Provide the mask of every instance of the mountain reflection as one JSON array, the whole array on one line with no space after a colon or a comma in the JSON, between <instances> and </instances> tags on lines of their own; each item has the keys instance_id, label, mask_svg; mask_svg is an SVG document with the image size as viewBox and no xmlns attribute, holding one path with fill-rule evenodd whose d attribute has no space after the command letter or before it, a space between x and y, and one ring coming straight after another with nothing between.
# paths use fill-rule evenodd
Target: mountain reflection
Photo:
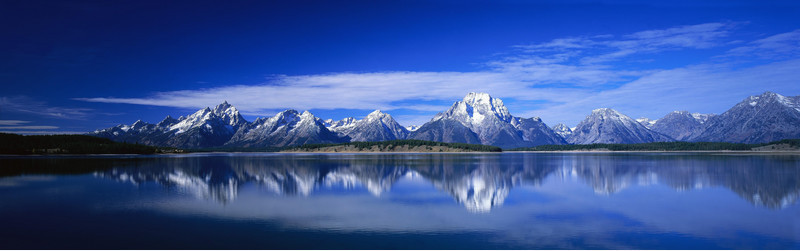
<instances>
[{"instance_id":1,"label":"mountain reflection","mask_svg":"<svg viewBox=\"0 0 800 251\"><path fill-rule=\"evenodd\" d=\"M617 193L629 187L656 184L665 185L678 190L700 189L706 187L725 187L755 205L776 209L796 203L800 189L800 169L796 165L799 159L795 156L737 156L689 154L508 154L431 154L317 155L282 154L264 155L215 155L195 157L142 159L138 162L95 171L95 175L135 184L154 182L188 192L200 198L226 203L235 199L240 187L248 183L257 184L279 195L294 196L308 196L320 188L335 186L349 188L361 186L377 197L390 190L396 182L410 176L421 177L438 189L447 193L472 212L487 212L494 207L502 205L512 188L525 185L537 186L549 178L561 179L574 178L587 184L598 194L605 195Z\"/></svg>"}]
</instances>

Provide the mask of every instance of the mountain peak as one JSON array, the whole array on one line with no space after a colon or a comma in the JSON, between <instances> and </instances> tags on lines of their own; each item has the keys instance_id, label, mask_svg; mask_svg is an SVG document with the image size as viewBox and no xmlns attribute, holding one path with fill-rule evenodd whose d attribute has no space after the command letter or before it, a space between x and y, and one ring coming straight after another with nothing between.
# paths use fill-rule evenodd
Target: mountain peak
<instances>
[{"instance_id":1,"label":"mountain peak","mask_svg":"<svg viewBox=\"0 0 800 251\"><path fill-rule=\"evenodd\" d=\"M434 120L443 119L441 118L455 119L471 129L476 130L478 126L486 121L491 121L487 123L493 123L498 120L505 122L510 122L513 118L501 100L497 98L492 98L488 93L479 93L471 92L465 96L463 100L454 103L449 110L436 116Z\"/></svg>"},{"instance_id":2,"label":"mountain peak","mask_svg":"<svg viewBox=\"0 0 800 251\"><path fill-rule=\"evenodd\" d=\"M380 110L375 110L369 114L368 115L367 117L374 116L379 116L386 115L386 113L385 113Z\"/></svg>"},{"instance_id":3,"label":"mountain peak","mask_svg":"<svg viewBox=\"0 0 800 251\"><path fill-rule=\"evenodd\" d=\"M553 126L552 130L557 134L564 138L567 138L573 133L571 129L566 125L562 123L560 123Z\"/></svg>"},{"instance_id":4,"label":"mountain peak","mask_svg":"<svg viewBox=\"0 0 800 251\"><path fill-rule=\"evenodd\" d=\"M615 110L608 108L600 108L592 111L592 114L586 117L573 131L572 136L568 139L569 143L576 144L607 143L640 143L666 141L670 139L647 128L639 122Z\"/></svg>"},{"instance_id":5,"label":"mountain peak","mask_svg":"<svg viewBox=\"0 0 800 251\"><path fill-rule=\"evenodd\" d=\"M648 128L651 128L656 122L657 124L657 120L653 120L645 117L641 117L641 118L636 119L636 121Z\"/></svg>"},{"instance_id":6,"label":"mountain peak","mask_svg":"<svg viewBox=\"0 0 800 251\"><path fill-rule=\"evenodd\" d=\"M617 113L616 110L609 108L599 108L592 110L592 113Z\"/></svg>"},{"instance_id":7,"label":"mountain peak","mask_svg":"<svg viewBox=\"0 0 800 251\"><path fill-rule=\"evenodd\" d=\"M161 121L156 125L159 127L165 128L175 124L176 123L180 122L179 121L168 115Z\"/></svg>"},{"instance_id":8,"label":"mountain peak","mask_svg":"<svg viewBox=\"0 0 800 251\"><path fill-rule=\"evenodd\" d=\"M590 116L610 117L613 118L623 118L627 117L627 116L613 109L609 108L599 108L593 110Z\"/></svg>"},{"instance_id":9,"label":"mountain peak","mask_svg":"<svg viewBox=\"0 0 800 251\"><path fill-rule=\"evenodd\" d=\"M702 124L703 124L706 122L712 117L717 116L714 114L708 114L696 113L693 113L690 115Z\"/></svg>"},{"instance_id":10,"label":"mountain peak","mask_svg":"<svg viewBox=\"0 0 800 251\"><path fill-rule=\"evenodd\" d=\"M768 91L767 91L762 94L757 96L750 96L743 101L738 105L743 106L748 105L754 107L762 105L772 103L776 103L788 107L796 109L798 111L800 111L800 102L797 97L789 97Z\"/></svg>"},{"instance_id":11,"label":"mountain peak","mask_svg":"<svg viewBox=\"0 0 800 251\"><path fill-rule=\"evenodd\" d=\"M228 124L235 127L247 123L241 115L237 108L233 106L226 101L218 105L213 109L213 113L224 120Z\"/></svg>"},{"instance_id":12,"label":"mountain peak","mask_svg":"<svg viewBox=\"0 0 800 251\"><path fill-rule=\"evenodd\" d=\"M285 123L299 119L299 112L295 110L291 109L289 109L278 113L274 116L263 122L268 123L272 123L276 121L278 121L278 123Z\"/></svg>"},{"instance_id":13,"label":"mountain peak","mask_svg":"<svg viewBox=\"0 0 800 251\"><path fill-rule=\"evenodd\" d=\"M380 110L376 110L367 115L366 120L381 120L388 117L392 117L389 114L385 113Z\"/></svg>"},{"instance_id":14,"label":"mountain peak","mask_svg":"<svg viewBox=\"0 0 800 251\"><path fill-rule=\"evenodd\" d=\"M480 102L484 102L486 103L491 102L492 97L487 93L479 92L469 92L463 99L463 101L467 103L472 104Z\"/></svg>"},{"instance_id":15,"label":"mountain peak","mask_svg":"<svg viewBox=\"0 0 800 251\"><path fill-rule=\"evenodd\" d=\"M760 95L746 98L732 108L706 122L709 127L696 139L704 141L721 141L737 143L763 143L783 139L800 137L800 100L800 96L789 97L767 91Z\"/></svg>"},{"instance_id":16,"label":"mountain peak","mask_svg":"<svg viewBox=\"0 0 800 251\"><path fill-rule=\"evenodd\" d=\"M230 111L234 111L238 112L238 110L226 101L218 105L213 109L218 115Z\"/></svg>"}]
</instances>

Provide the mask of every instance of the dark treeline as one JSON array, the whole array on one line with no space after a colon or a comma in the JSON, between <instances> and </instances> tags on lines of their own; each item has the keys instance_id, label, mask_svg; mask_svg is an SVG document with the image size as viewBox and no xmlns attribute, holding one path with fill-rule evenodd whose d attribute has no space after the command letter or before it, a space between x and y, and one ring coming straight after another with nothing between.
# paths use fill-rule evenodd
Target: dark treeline
<instances>
[{"instance_id":1,"label":"dark treeline","mask_svg":"<svg viewBox=\"0 0 800 251\"><path fill-rule=\"evenodd\" d=\"M701 151L730 150L745 151L754 148L768 145L783 144L787 144L794 147L800 147L800 139L786 139L782 140L761 144L748 144L720 142L662 142L631 144L597 144L575 145L544 145L528 148L516 148L508 151L564 151L591 150L606 149L612 151Z\"/></svg>"},{"instance_id":2,"label":"dark treeline","mask_svg":"<svg viewBox=\"0 0 800 251\"><path fill-rule=\"evenodd\" d=\"M159 152L159 148L138 144L122 143L103 138L83 135L31 135L25 136L16 134L0 133L0 154L151 154Z\"/></svg>"},{"instance_id":3,"label":"dark treeline","mask_svg":"<svg viewBox=\"0 0 800 251\"><path fill-rule=\"evenodd\" d=\"M288 148L287 150L299 149L306 150L337 146L353 146L361 150L372 148L373 146L377 146L383 149L389 146L402 146L406 145L410 148L418 146L440 146L473 151L492 152L503 152L500 147L485 145L458 143L449 143L429 141L419 140L388 140L390 141L368 142L354 142L335 144L308 144L296 147Z\"/></svg>"}]
</instances>

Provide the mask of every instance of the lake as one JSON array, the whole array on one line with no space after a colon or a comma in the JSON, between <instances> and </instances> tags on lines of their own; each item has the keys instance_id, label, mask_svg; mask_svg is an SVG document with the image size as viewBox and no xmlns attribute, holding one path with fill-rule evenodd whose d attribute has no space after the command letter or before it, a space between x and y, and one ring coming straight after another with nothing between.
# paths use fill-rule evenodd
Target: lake
<instances>
[{"instance_id":1,"label":"lake","mask_svg":"<svg viewBox=\"0 0 800 251\"><path fill-rule=\"evenodd\" d=\"M800 249L800 156L787 154L682 153L509 153L441 154L330 154L218 153L144 156L130 155L87 156L0 156L0 249L679 249Z\"/></svg>"}]
</instances>

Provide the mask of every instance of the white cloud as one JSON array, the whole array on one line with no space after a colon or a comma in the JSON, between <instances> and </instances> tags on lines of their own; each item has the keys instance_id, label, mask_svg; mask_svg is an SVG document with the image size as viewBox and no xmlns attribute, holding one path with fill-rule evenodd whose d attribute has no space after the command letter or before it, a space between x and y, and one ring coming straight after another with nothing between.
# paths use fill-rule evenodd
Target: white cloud
<instances>
[{"instance_id":1,"label":"white cloud","mask_svg":"<svg viewBox=\"0 0 800 251\"><path fill-rule=\"evenodd\" d=\"M7 126L12 126L19 125L29 123L32 121L13 120L0 120L0 125Z\"/></svg>"},{"instance_id":2,"label":"white cloud","mask_svg":"<svg viewBox=\"0 0 800 251\"><path fill-rule=\"evenodd\" d=\"M730 23L709 23L694 25L690 25L658 30L650 30L624 35L619 38L609 35L586 37L560 38L545 43L517 46L525 52L541 56L550 54L549 58L566 60L565 55L570 58L577 57L582 64L589 65L617 60L630 55L642 53L654 53L668 50L691 49L702 49L714 47L725 44L724 40L738 24Z\"/></svg>"},{"instance_id":3,"label":"white cloud","mask_svg":"<svg viewBox=\"0 0 800 251\"><path fill-rule=\"evenodd\" d=\"M74 134L82 134L89 133L86 131L40 131L36 130L38 131L0 131L0 132L7 133L17 134L28 135L53 135Z\"/></svg>"},{"instance_id":4,"label":"white cloud","mask_svg":"<svg viewBox=\"0 0 800 251\"><path fill-rule=\"evenodd\" d=\"M800 31L780 34L751 42L728 53L746 54L756 50L795 53L783 61L741 68L729 63L708 63L686 62L691 65L669 69L641 68L646 70L624 70L613 64L632 55L654 55L666 51L709 48L736 45L729 36L739 23L710 23L644 31L618 36L605 35L554 39L548 42L519 46L510 54L486 63L487 69L471 72L417 72L409 71L354 73L337 73L272 77L265 84L225 86L217 88L161 92L145 97L93 97L76 99L91 102L119 103L189 108L213 106L227 100L246 114L272 114L278 109L346 109L369 110L378 109L390 112L401 109L417 111L411 114L394 115L405 125L427 121L432 115L447 108L447 104L459 100L469 91L487 92L496 97L515 101L505 103L514 115L528 117L539 116L551 125L562 121L573 126L594 108L603 107L615 108L634 117L643 116L657 118L673 110L688 110L694 112L721 112L747 96L770 90L792 96L799 92L796 81L800 63L796 58ZM409 100L431 101L424 104L415 104Z\"/></svg>"},{"instance_id":5,"label":"white cloud","mask_svg":"<svg viewBox=\"0 0 800 251\"><path fill-rule=\"evenodd\" d=\"M42 130L53 129L57 129L60 127L54 126L0 126L0 130Z\"/></svg>"},{"instance_id":6,"label":"white cloud","mask_svg":"<svg viewBox=\"0 0 800 251\"><path fill-rule=\"evenodd\" d=\"M0 97L0 111L9 112L25 113L43 116L70 119L82 119L87 117L92 109L80 108L57 107L46 105L48 104L25 96L14 96L12 97Z\"/></svg>"},{"instance_id":7,"label":"white cloud","mask_svg":"<svg viewBox=\"0 0 800 251\"><path fill-rule=\"evenodd\" d=\"M778 34L751 42L746 45L729 50L727 56L741 56L750 57L754 56L764 58L780 58L795 57L800 55L800 29L794 31Z\"/></svg>"},{"instance_id":8,"label":"white cloud","mask_svg":"<svg viewBox=\"0 0 800 251\"><path fill-rule=\"evenodd\" d=\"M594 108L609 107L635 118L642 116L657 119L674 110L687 110L691 112L712 113L722 113L748 96L761 94L765 91L771 91L789 95L797 95L800 91L800 87L797 83L798 72L800 72L800 59L796 59L746 68L737 68L730 65L717 65L711 64L692 66L655 72L615 89L604 91L570 102L546 107L521 114L541 116L548 124L560 122L573 126L583 119Z\"/></svg>"}]
</instances>

